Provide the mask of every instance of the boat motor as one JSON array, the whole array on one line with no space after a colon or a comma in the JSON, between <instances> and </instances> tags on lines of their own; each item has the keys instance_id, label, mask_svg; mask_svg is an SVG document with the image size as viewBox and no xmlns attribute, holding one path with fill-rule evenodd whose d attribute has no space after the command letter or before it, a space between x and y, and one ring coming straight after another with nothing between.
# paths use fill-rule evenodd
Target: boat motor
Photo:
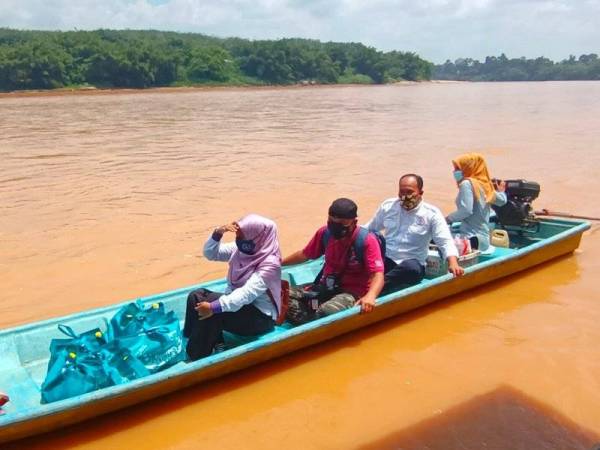
<instances>
[{"instance_id":1,"label":"boat motor","mask_svg":"<svg viewBox=\"0 0 600 450\"><path fill-rule=\"evenodd\" d=\"M504 227L508 226L529 228L538 225L538 220L535 216L531 204L539 195L540 191L540 185L536 182L519 179L514 180L505 180L506 185L505 192L507 196L507 203L502 206L491 205L497 217L497 221Z\"/></svg>"}]
</instances>

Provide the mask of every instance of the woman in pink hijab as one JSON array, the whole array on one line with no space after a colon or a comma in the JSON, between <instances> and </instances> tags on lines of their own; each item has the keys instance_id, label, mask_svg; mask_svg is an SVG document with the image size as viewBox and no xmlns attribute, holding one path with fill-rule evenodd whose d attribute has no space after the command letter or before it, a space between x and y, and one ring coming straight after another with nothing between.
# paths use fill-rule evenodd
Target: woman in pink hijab
<instances>
[{"instance_id":1,"label":"woman in pink hijab","mask_svg":"<svg viewBox=\"0 0 600 450\"><path fill-rule=\"evenodd\" d=\"M217 348L223 347L223 330L242 335L258 335L272 330L281 308L281 256L275 223L269 219L255 214L250 214L237 221L220 227L215 230L204 245L204 256L211 261L226 261L230 264L227 278L228 286L223 294L212 292L202 288L192 292L188 295L185 323L183 333L188 338L187 351L190 358L194 360L210 355ZM235 243L221 243L221 239L226 232L236 233Z\"/></svg>"}]
</instances>

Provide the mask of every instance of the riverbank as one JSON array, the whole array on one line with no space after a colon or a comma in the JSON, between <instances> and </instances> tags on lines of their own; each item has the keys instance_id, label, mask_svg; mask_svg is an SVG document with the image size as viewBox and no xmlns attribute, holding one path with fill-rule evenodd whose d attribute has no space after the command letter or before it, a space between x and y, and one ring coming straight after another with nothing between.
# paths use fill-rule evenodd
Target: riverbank
<instances>
[{"instance_id":1,"label":"riverbank","mask_svg":"<svg viewBox=\"0 0 600 450\"><path fill-rule=\"evenodd\" d=\"M440 84L445 84L464 83L463 81L441 80L425 80L423 81L397 81L392 83L384 84L338 83L332 84L310 83L301 83L289 85L208 85L174 86L146 88L100 88L87 86L83 87L63 88L40 90L18 90L14 91L0 92L0 99L7 98L36 97L46 97L80 95L88 95L92 96L101 95L131 94L152 93L187 93L197 91L264 90L281 90L314 89L337 87L344 88L356 86L371 86L375 87L389 85L407 86L420 85L425 83Z\"/></svg>"}]
</instances>

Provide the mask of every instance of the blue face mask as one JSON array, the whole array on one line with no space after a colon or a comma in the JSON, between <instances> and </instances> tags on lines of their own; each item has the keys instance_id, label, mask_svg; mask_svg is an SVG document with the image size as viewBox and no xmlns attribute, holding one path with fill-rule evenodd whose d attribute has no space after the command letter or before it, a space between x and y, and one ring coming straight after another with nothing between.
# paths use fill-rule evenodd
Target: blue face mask
<instances>
[{"instance_id":1,"label":"blue face mask","mask_svg":"<svg viewBox=\"0 0 600 450\"><path fill-rule=\"evenodd\" d=\"M454 178L457 182L461 181L464 177L463 171L461 170L456 170L452 172L454 173L453 174Z\"/></svg>"},{"instance_id":2,"label":"blue face mask","mask_svg":"<svg viewBox=\"0 0 600 450\"><path fill-rule=\"evenodd\" d=\"M255 249L256 245L253 240L245 239L236 239L236 244L239 251L245 254L252 255L255 253Z\"/></svg>"}]
</instances>

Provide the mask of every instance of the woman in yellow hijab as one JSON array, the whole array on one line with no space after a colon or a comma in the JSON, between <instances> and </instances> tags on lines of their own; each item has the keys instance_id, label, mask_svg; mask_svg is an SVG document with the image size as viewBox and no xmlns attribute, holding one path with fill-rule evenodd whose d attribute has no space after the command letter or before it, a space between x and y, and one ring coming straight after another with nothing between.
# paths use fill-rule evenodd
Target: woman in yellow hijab
<instances>
[{"instance_id":1,"label":"woman in yellow hijab","mask_svg":"<svg viewBox=\"0 0 600 450\"><path fill-rule=\"evenodd\" d=\"M489 237L490 230L489 225L490 208L492 204L500 206L506 204L506 196L503 191L503 186L499 187L500 192L496 191L489 175L487 165L482 155L475 153L465 153L453 160L454 170L453 174L459 188L459 192L456 198L456 210L447 216L448 223L460 222L459 233L463 236L471 239L472 247L477 248L483 252L488 251L490 246Z\"/></svg>"}]
</instances>

